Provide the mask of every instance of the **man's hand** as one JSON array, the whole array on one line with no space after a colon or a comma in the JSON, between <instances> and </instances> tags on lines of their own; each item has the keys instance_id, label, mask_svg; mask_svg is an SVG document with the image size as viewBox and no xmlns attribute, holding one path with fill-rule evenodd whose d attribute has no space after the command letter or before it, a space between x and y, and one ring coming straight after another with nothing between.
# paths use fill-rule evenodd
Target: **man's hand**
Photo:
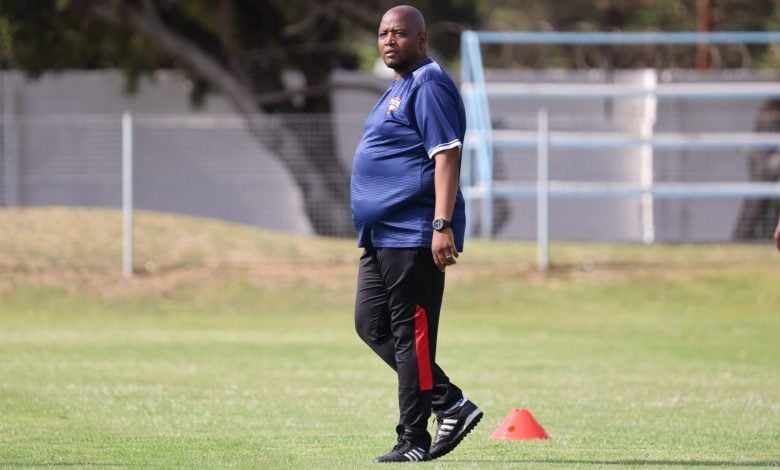
<instances>
[{"instance_id":1,"label":"man's hand","mask_svg":"<svg viewBox=\"0 0 780 470\"><path fill-rule=\"evenodd\" d=\"M447 266L456 264L456 259L459 255L454 242L454 238L452 230L448 228L440 232L434 230L432 240L431 248L434 262L439 269L444 272Z\"/></svg>"}]
</instances>

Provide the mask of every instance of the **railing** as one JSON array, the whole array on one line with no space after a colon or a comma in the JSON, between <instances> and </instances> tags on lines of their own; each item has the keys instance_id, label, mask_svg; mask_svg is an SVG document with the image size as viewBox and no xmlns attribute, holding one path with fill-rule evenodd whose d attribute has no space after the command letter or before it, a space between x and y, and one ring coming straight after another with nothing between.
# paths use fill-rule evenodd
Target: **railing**
<instances>
[{"instance_id":1,"label":"railing","mask_svg":"<svg viewBox=\"0 0 780 470\"><path fill-rule=\"evenodd\" d=\"M601 198L639 196L651 203L652 198L703 198L780 197L780 183L753 182L737 183L657 183L652 178L652 150L757 149L771 149L780 147L780 133L655 133L654 116L643 125L639 136L605 132L564 132L548 129L547 112L539 109L539 131L496 130L491 127L490 99L511 100L538 99L552 100L569 99L630 99L650 100L652 110L656 100L682 98L689 100L740 100L750 98L780 98L780 84L760 82L740 84L659 83L654 77L639 84L579 84L573 88L571 84L487 83L481 50L483 44L512 44L623 45L780 43L780 32L681 33L575 33L485 32L467 31L461 36L462 58L462 76L461 83L469 125L464 152L463 189L469 208L476 200L480 200L480 235L492 236L494 198L536 198L540 205L549 198ZM548 149L578 149L584 152L605 149L638 149L643 152L642 165L650 170L643 173L640 184L609 182L574 182L538 181L533 184L494 181L493 152L500 149L537 149L538 176L548 177L543 166ZM537 210L537 224L547 224L547 208L539 206ZM652 228L644 230L644 241L651 244L654 238ZM641 217L652 226L652 212ZM537 227L538 233L546 236L547 227ZM539 240L545 247L548 241Z\"/></svg>"}]
</instances>

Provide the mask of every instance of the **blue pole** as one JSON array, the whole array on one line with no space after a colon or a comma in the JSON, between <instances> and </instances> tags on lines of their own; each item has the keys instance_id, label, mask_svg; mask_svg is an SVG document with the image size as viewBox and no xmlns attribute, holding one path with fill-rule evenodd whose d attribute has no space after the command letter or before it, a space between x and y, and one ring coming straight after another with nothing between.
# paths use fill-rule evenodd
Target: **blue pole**
<instances>
[{"instance_id":1,"label":"blue pole","mask_svg":"<svg viewBox=\"0 0 780 470\"><path fill-rule=\"evenodd\" d=\"M576 45L591 44L614 45L686 44L708 43L713 44L734 44L739 43L764 44L780 42L780 32L652 32L524 32L502 31L469 31L477 36L480 43L487 44L503 43L508 44L557 44Z\"/></svg>"}]
</instances>

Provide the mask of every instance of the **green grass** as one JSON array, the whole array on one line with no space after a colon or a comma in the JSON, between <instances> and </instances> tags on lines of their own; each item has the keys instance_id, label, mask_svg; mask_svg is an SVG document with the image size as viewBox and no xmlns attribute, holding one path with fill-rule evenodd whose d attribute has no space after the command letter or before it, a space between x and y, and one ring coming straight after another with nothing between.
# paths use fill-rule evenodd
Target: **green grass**
<instances>
[{"instance_id":1,"label":"green grass","mask_svg":"<svg viewBox=\"0 0 780 470\"><path fill-rule=\"evenodd\" d=\"M351 324L357 251L353 242L281 235L211 221L144 213L138 215L138 276L129 282L120 276L119 215L109 211L60 209L0 210L0 447L0 468L363 468L392 445L396 415L395 378L357 337ZM425 466L431 468L763 468L780 465L780 257L770 245L701 246L553 244L553 270L546 276L533 269L534 248L532 244L472 242L449 275L439 343L439 361L452 377L486 412L482 423L455 452ZM528 408L552 437L546 441L492 441L489 435L512 408Z\"/></svg>"}]
</instances>

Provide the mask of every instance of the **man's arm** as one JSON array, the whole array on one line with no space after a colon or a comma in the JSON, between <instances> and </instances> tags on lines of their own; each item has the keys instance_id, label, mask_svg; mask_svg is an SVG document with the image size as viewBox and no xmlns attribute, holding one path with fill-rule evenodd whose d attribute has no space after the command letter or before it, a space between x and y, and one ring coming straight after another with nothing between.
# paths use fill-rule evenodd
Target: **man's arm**
<instances>
[{"instance_id":1,"label":"man's arm","mask_svg":"<svg viewBox=\"0 0 780 470\"><path fill-rule=\"evenodd\" d=\"M459 170L460 147L442 151L433 156L435 163L435 169L434 180L436 197L434 219L441 218L451 221L457 194ZM434 261L440 270L444 271L447 265L455 264L458 252L454 242L454 237L451 227L440 232L434 230L431 249Z\"/></svg>"}]
</instances>

